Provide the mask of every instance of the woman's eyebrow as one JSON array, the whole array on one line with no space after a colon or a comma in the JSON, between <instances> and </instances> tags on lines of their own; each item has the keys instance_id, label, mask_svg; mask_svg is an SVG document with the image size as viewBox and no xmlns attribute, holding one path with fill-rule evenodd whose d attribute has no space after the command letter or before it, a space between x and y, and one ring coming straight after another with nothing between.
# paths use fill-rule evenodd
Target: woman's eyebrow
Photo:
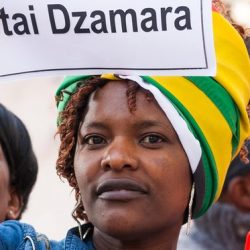
<instances>
[{"instance_id":1,"label":"woman's eyebrow","mask_svg":"<svg viewBox=\"0 0 250 250\"><path fill-rule=\"evenodd\" d=\"M145 129L155 127L159 127L166 128L166 126L169 130L171 128L170 124L166 124L156 120L145 120L141 121L137 123L134 124L135 128L140 129Z\"/></svg>"},{"instance_id":2,"label":"woman's eyebrow","mask_svg":"<svg viewBox=\"0 0 250 250\"><path fill-rule=\"evenodd\" d=\"M82 128L85 129L94 129L92 128L97 129L107 129L107 125L106 125L102 122L92 121L94 122L84 123L83 122Z\"/></svg>"}]
</instances>

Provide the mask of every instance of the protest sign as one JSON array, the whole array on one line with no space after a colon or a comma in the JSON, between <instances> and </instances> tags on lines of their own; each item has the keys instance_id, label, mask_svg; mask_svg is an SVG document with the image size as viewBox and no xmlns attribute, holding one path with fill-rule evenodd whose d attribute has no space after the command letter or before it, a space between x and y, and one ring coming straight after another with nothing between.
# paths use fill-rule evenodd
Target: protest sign
<instances>
[{"instance_id":1,"label":"protest sign","mask_svg":"<svg viewBox=\"0 0 250 250\"><path fill-rule=\"evenodd\" d=\"M97 74L110 72L118 74L133 75L215 75L216 66L212 30L211 0L195 0L191 1L181 0L145 0L141 1L127 0L94 0L86 1L74 0L70 1L44 0L22 1L2 0L0 6L0 52L1 56L0 65L0 80L21 75L56 74Z\"/></svg>"}]
</instances>

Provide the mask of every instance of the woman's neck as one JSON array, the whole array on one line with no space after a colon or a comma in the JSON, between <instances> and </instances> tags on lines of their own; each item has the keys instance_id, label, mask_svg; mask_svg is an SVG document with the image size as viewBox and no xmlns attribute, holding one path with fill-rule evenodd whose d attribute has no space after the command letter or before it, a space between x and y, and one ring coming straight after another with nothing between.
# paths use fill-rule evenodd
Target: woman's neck
<instances>
[{"instance_id":1,"label":"woman's neck","mask_svg":"<svg viewBox=\"0 0 250 250\"><path fill-rule=\"evenodd\" d=\"M176 250L177 242L179 234L180 228L179 226L178 228L170 230L157 232L153 233L146 233L142 236L137 236L134 234L128 238L123 237L122 239L117 237L112 237L102 232L95 228L93 235L93 242L96 250L136 250L140 249L147 250Z\"/></svg>"}]
</instances>

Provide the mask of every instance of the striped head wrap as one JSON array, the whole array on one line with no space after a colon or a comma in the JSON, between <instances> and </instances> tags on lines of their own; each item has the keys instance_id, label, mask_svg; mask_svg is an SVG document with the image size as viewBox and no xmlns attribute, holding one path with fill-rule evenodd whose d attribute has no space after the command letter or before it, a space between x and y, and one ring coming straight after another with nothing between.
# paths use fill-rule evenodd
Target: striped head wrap
<instances>
[{"instance_id":1,"label":"striped head wrap","mask_svg":"<svg viewBox=\"0 0 250 250\"><path fill-rule=\"evenodd\" d=\"M170 120L178 135L189 160L192 173L196 188L193 217L196 218L203 214L220 195L228 167L231 161L239 151L246 138L249 136L250 128L248 115L246 110L250 97L250 63L248 54L243 40L238 33L231 25L228 21L217 12L213 12L214 36L217 64L217 72L215 77L183 77L161 76L118 76L111 74L105 74L100 77L111 80L124 79L130 79L136 82L142 87L151 91L157 101ZM79 85L92 76L74 76L66 78L56 93L58 101L57 106L59 112L63 111L72 93L74 93Z\"/></svg>"}]
</instances>

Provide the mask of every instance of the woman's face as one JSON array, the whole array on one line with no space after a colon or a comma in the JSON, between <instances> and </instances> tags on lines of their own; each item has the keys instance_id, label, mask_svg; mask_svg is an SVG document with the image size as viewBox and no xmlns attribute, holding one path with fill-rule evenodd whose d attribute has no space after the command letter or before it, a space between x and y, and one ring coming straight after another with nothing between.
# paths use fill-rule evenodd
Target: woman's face
<instances>
[{"instance_id":1,"label":"woman's face","mask_svg":"<svg viewBox=\"0 0 250 250\"><path fill-rule=\"evenodd\" d=\"M187 157L171 124L163 112L152 98L150 102L141 90L137 93L136 110L132 114L128 108L126 92L128 83L120 81L111 81L102 88L98 90L91 96L83 124L80 128L74 162L75 173L82 197L83 202L88 218L100 233L123 239L135 239L149 236L153 233L165 233L180 227L183 221L183 215L188 203L191 186L191 179L189 163Z\"/></svg>"},{"instance_id":2,"label":"woman's face","mask_svg":"<svg viewBox=\"0 0 250 250\"><path fill-rule=\"evenodd\" d=\"M8 165L3 152L1 145L0 146L0 202L0 222L4 221L6 218L6 217L8 210L8 204L10 200L10 193L9 172Z\"/></svg>"}]
</instances>

